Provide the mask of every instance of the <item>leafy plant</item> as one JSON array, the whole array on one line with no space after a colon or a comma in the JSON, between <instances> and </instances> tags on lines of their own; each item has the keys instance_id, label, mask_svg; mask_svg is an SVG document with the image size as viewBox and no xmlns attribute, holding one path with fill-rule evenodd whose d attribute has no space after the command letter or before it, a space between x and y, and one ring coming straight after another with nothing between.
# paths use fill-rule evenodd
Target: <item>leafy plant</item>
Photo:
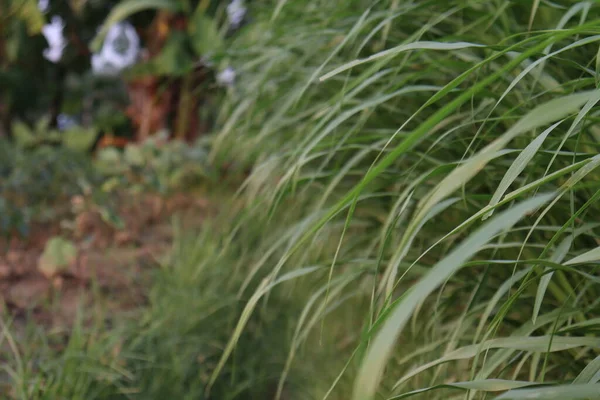
<instances>
[{"instance_id":1,"label":"leafy plant","mask_svg":"<svg viewBox=\"0 0 600 400\"><path fill-rule=\"evenodd\" d=\"M98 152L96 163L98 170L110 179L107 184L115 179L123 180L123 184L131 190L140 191L154 190L165 193L181 190L185 188L213 178L213 174L207 163L207 156L205 148L200 144L190 146L185 143L176 141L166 141L162 144L158 138L154 140L149 140L141 144L130 144L126 146L123 152L110 148L103 149ZM122 187L121 183L115 187Z\"/></svg>"},{"instance_id":2,"label":"leafy plant","mask_svg":"<svg viewBox=\"0 0 600 400\"><path fill-rule=\"evenodd\" d=\"M99 176L94 170L88 154L80 151L75 151L62 145L54 146L43 145L26 148L14 144L3 138L0 142L0 154L5 155L0 162L0 214L2 214L2 232L9 232L16 228L23 234L27 234L30 223L35 220L42 220L54 219L68 212L69 199L73 196L84 194L88 188L95 186L99 180Z\"/></svg>"},{"instance_id":3,"label":"leafy plant","mask_svg":"<svg viewBox=\"0 0 600 400\"><path fill-rule=\"evenodd\" d=\"M71 241L59 236L50 238L47 243L38 263L38 270L47 277L51 277L61 272L66 270L75 262L77 255L77 250L75 246Z\"/></svg>"},{"instance_id":4,"label":"leafy plant","mask_svg":"<svg viewBox=\"0 0 600 400\"><path fill-rule=\"evenodd\" d=\"M12 130L14 139L17 146L24 148L38 147L44 145L51 145L63 147L77 152L86 153L90 151L96 140L98 135L96 127L86 128L76 125L66 128L62 132L57 129L50 129L48 118L40 118L32 129L22 122L18 121L14 122Z\"/></svg>"},{"instance_id":5,"label":"leafy plant","mask_svg":"<svg viewBox=\"0 0 600 400\"><path fill-rule=\"evenodd\" d=\"M34 130L19 122L14 129L14 141L0 140L0 232L9 233L16 229L26 236L32 222L53 221L74 217L70 205L72 197L83 196L105 218L106 222L118 228L122 223L116 213L115 201L119 193L130 191L157 192L167 195L176 191L214 181L213 171L208 166L205 146L201 143L192 146L176 141L160 144L156 141L149 141L141 145L130 144L123 151L110 147L100 149L93 160L87 150L93 143L93 131L75 127L63 132L44 129L48 121L40 120Z\"/></svg>"}]
</instances>

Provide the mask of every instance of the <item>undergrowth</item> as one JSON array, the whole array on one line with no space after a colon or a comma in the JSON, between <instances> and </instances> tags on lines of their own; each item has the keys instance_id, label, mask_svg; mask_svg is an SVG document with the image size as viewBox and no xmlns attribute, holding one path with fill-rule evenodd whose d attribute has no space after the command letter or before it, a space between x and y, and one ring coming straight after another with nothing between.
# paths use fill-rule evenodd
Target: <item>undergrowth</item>
<instances>
[{"instance_id":1,"label":"undergrowth","mask_svg":"<svg viewBox=\"0 0 600 400\"><path fill-rule=\"evenodd\" d=\"M191 187L206 184L216 179L214 171L208 167L205 144L201 141L191 146L179 141L164 143L150 140L141 144L130 144L122 150L110 147L99 150L94 157L87 153L62 144L56 145L38 145L26 147L19 143L0 138L0 235L18 234L27 237L32 224L53 222L73 217L71 201L74 197L80 197L102 210L107 222L114 225L119 223L115 201L118 193L154 192L165 195Z\"/></svg>"}]
</instances>

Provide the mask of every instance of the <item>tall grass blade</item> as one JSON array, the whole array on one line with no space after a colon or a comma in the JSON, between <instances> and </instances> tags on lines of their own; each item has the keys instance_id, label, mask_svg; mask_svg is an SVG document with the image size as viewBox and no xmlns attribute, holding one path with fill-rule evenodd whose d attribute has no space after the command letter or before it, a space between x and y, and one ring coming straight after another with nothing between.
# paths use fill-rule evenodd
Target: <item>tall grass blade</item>
<instances>
[{"instance_id":1,"label":"tall grass blade","mask_svg":"<svg viewBox=\"0 0 600 400\"><path fill-rule=\"evenodd\" d=\"M580 384L576 385L567 385L529 389L517 389L509 391L508 392L497 397L496 400L519 400L532 399L555 400L587 400L600 399L600 384Z\"/></svg>"},{"instance_id":2,"label":"tall grass blade","mask_svg":"<svg viewBox=\"0 0 600 400\"><path fill-rule=\"evenodd\" d=\"M448 43L423 41L421 42L415 42L398 46L372 55L366 58L352 61L339 67L320 77L319 80L324 81L340 73L359 65L377 60L386 57L392 57L403 52L414 50L442 50L449 51L468 48L481 47L485 47L484 45L473 43L464 42Z\"/></svg>"},{"instance_id":3,"label":"tall grass blade","mask_svg":"<svg viewBox=\"0 0 600 400\"><path fill-rule=\"evenodd\" d=\"M480 228L447 256L435 265L412 289L395 308L389 318L376 335L370 348L361 366L355 382L353 400L369 400L374 398L378 386L383 374L384 369L393 347L405 324L417 306L458 269L496 234L509 228L522 218L526 214L553 198L552 194L546 194L525 201L501 214Z\"/></svg>"}]
</instances>

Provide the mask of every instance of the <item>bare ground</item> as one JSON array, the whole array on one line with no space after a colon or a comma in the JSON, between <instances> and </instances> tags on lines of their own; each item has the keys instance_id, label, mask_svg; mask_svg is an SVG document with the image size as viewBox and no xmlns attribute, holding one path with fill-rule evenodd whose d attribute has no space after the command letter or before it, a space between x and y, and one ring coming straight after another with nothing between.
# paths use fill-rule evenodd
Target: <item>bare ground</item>
<instances>
[{"instance_id":1,"label":"bare ground","mask_svg":"<svg viewBox=\"0 0 600 400\"><path fill-rule=\"evenodd\" d=\"M0 239L0 316L9 317L16 323L26 323L29 318L42 325L53 328L65 328L72 324L79 308L89 309L100 302L110 312L120 312L138 308L145 300L145 291L150 271L158 266L159 259L168 252L173 238L172 217L178 214L188 227L198 227L204 218L214 211L204 196L182 193L166 198L148 194L124 197L118 211L126 228L118 230L108 225L96 211L83 211L69 220L35 225L27 238L13 237ZM78 249L77 258L66 271L49 278L38 271L37 263L47 241L56 235L61 235L73 241Z\"/></svg>"}]
</instances>

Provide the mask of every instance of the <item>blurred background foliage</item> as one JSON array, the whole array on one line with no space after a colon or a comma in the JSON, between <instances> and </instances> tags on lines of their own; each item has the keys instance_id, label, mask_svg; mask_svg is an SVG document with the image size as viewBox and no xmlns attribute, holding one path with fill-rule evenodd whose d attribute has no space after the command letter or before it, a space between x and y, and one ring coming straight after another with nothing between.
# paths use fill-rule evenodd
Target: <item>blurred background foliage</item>
<instances>
[{"instance_id":1,"label":"blurred background foliage","mask_svg":"<svg viewBox=\"0 0 600 400\"><path fill-rule=\"evenodd\" d=\"M97 126L101 132L125 136L133 134L134 140L149 136L162 129L169 129L174 137L191 140L208 129L210 118L198 116L200 102L206 112L208 99L216 94L215 70L224 69L223 63L226 56L223 41L242 26L245 10L238 16L226 12L227 2L211 0L193 1L182 0L144 1L76 0L68 1L6 0L0 6L0 84L3 89L0 104L3 135L10 136L16 121L31 124L42 116L47 116L51 128L60 127L60 117L86 127Z\"/></svg>"},{"instance_id":2,"label":"blurred background foliage","mask_svg":"<svg viewBox=\"0 0 600 400\"><path fill-rule=\"evenodd\" d=\"M235 81L235 72L227 64L228 57L225 43L239 33L247 20L247 10L243 3L212 0L69 0L8 0L0 3L0 135L3 155L2 164L0 210L3 214L0 230L26 232L29 222L47 212L50 204L57 204L71 196L102 187L96 180L138 176L147 186L164 192L184 181L183 177L192 174L204 177L209 175L203 143L192 147L181 144L197 142L214 124L218 99ZM95 161L84 155L94 152Z\"/></svg>"}]
</instances>

